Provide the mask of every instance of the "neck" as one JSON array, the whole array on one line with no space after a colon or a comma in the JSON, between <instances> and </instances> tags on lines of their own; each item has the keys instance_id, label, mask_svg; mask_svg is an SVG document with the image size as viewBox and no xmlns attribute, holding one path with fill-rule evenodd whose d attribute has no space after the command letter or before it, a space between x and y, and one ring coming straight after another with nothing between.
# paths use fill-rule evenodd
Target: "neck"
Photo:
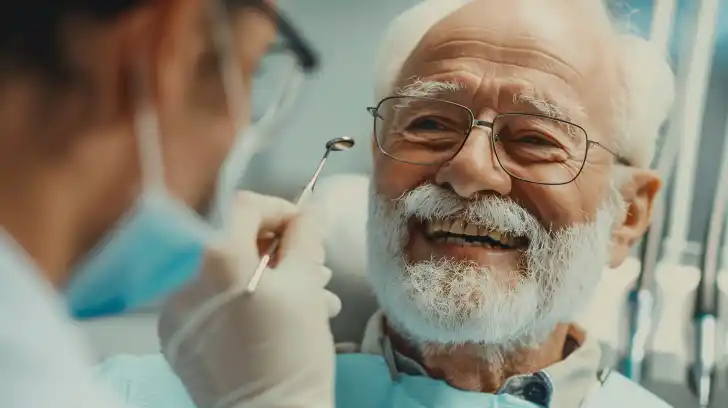
<instances>
[{"instance_id":1,"label":"neck","mask_svg":"<svg viewBox=\"0 0 728 408\"><path fill-rule=\"evenodd\" d=\"M5 173L7 177L0 179L0 196L10 198L0 200L0 227L6 230L12 237L27 253L45 277L55 285L59 286L65 283L65 272L72 261L78 237L74 233L71 203L62 189L50 179L26 174L19 178L17 173Z\"/></svg>"},{"instance_id":2,"label":"neck","mask_svg":"<svg viewBox=\"0 0 728 408\"><path fill-rule=\"evenodd\" d=\"M444 345L432 343L417 347L389 327L387 331L394 349L422 365L431 377L443 380L455 388L477 392L495 393L507 379L515 375L535 373L562 360L570 351L568 345L568 325L558 325L546 341L536 347L513 349L506 349L497 345L486 345L469 343L458 345Z\"/></svg>"},{"instance_id":3,"label":"neck","mask_svg":"<svg viewBox=\"0 0 728 408\"><path fill-rule=\"evenodd\" d=\"M63 287L70 278L70 270L101 238L130 206L137 193L124 188L134 176L134 172L116 173L105 172L100 165L84 167L79 170L72 165L60 165L52 168L27 165L20 160L5 166L0 165L0 197L10 197L0 201L0 228L4 228L25 250L44 276L56 287ZM105 160L112 168L115 164L113 158ZM95 167L97 171L87 170Z\"/></svg>"}]
</instances>

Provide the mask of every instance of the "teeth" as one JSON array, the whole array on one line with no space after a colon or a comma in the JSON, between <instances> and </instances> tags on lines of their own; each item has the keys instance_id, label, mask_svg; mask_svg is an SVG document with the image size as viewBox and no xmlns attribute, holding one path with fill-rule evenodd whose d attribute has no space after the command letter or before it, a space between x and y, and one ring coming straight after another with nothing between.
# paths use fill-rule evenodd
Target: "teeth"
<instances>
[{"instance_id":1,"label":"teeth","mask_svg":"<svg viewBox=\"0 0 728 408\"><path fill-rule=\"evenodd\" d=\"M467 235L474 236L478 236L478 227L472 224L468 224L464 231L464 234Z\"/></svg>"},{"instance_id":2,"label":"teeth","mask_svg":"<svg viewBox=\"0 0 728 408\"><path fill-rule=\"evenodd\" d=\"M464 232L464 222L457 220L455 220L452 224L452 225L449 231L451 234L462 235Z\"/></svg>"},{"instance_id":3,"label":"teeth","mask_svg":"<svg viewBox=\"0 0 728 408\"><path fill-rule=\"evenodd\" d=\"M516 239L498 231L492 231L483 227L479 227L461 220L436 219L427 223L426 229L428 234L433 234L439 232L446 232L455 235L482 236L487 236L496 241L507 246L514 246L516 243ZM443 240L449 243L456 243L464 245L484 245L477 243L467 243L464 239L455 237L448 237Z\"/></svg>"},{"instance_id":4,"label":"teeth","mask_svg":"<svg viewBox=\"0 0 728 408\"><path fill-rule=\"evenodd\" d=\"M434 233L434 232L438 231L441 221L437 220L433 220L433 221L427 223L427 233L430 234Z\"/></svg>"},{"instance_id":5,"label":"teeth","mask_svg":"<svg viewBox=\"0 0 728 408\"><path fill-rule=\"evenodd\" d=\"M442 227L440 231L446 231L444 232L450 231L453 224L453 221L451 220L443 220L442 223Z\"/></svg>"},{"instance_id":6,"label":"teeth","mask_svg":"<svg viewBox=\"0 0 728 408\"><path fill-rule=\"evenodd\" d=\"M488 248L493 248L494 245L487 243L469 242L462 238L454 237L446 237L441 242L449 243L458 245L463 246L474 246Z\"/></svg>"}]
</instances>

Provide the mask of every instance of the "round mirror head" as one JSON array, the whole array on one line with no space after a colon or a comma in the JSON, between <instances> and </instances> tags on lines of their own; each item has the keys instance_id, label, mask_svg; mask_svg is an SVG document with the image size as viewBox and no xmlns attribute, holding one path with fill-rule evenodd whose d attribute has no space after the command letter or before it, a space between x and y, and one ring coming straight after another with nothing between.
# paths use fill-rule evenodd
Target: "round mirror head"
<instances>
[{"instance_id":1,"label":"round mirror head","mask_svg":"<svg viewBox=\"0 0 728 408\"><path fill-rule=\"evenodd\" d=\"M353 138L347 137L339 137L341 138L336 138L329 140L326 144L326 149L333 151L342 151L347 150L354 146L355 142Z\"/></svg>"}]
</instances>

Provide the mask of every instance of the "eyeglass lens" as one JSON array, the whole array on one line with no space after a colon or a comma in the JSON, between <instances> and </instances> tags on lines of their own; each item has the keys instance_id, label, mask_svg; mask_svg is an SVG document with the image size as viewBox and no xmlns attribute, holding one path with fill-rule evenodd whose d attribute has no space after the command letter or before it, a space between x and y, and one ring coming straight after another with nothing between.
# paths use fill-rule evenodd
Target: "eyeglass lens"
<instances>
[{"instance_id":1,"label":"eyeglass lens","mask_svg":"<svg viewBox=\"0 0 728 408\"><path fill-rule=\"evenodd\" d=\"M265 55L256 63L257 67L250 85L252 99L251 108L251 119L254 124L268 119L272 122L284 110L282 105L294 96L302 75L317 69L317 58L312 49L295 28L276 7L263 0L221 0L227 15L232 24L261 24L261 29L269 28L271 24L275 27L276 37L270 44ZM234 39L232 47L249 47L251 43L250 38L239 37ZM241 29L247 35L254 35L258 31ZM247 55L245 51L240 55ZM232 49L226 52L233 53Z\"/></svg>"},{"instance_id":2,"label":"eyeglass lens","mask_svg":"<svg viewBox=\"0 0 728 408\"><path fill-rule=\"evenodd\" d=\"M583 168L588 148L588 139L584 129L568 122L539 115L514 113L497 116L490 127L493 152L501 167L513 177L529 182L545 184L563 184L573 181ZM375 134L377 143L382 152L395 159L408 163L424 165L441 165L451 160L459 153L467 139L475 122L472 112L464 106L443 100L415 97L391 97L380 102L375 115Z\"/></svg>"}]
</instances>

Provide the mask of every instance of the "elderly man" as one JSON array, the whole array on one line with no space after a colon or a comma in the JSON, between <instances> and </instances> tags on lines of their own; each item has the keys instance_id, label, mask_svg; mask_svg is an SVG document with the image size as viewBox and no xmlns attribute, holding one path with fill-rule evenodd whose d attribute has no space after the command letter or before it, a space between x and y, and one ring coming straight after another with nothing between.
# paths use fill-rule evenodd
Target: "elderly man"
<instances>
[{"instance_id":1,"label":"elderly man","mask_svg":"<svg viewBox=\"0 0 728 408\"><path fill-rule=\"evenodd\" d=\"M342 408L380 406L440 406L593 408L617 406L647 408L668 407L655 396L601 366L599 343L572 322L575 313L585 307L606 265L619 266L649 225L653 199L661 183L649 169L657 134L672 101L672 75L666 61L644 40L616 29L601 2L580 0L426 0L395 20L384 44L377 88L379 103L368 109L374 119L374 171L370 184L368 242L370 280L382 309L371 319L359 354L338 356L337 405ZM145 400L148 407L180 406L179 394L185 394L159 359L132 359L105 366L102 371L130 397Z\"/></svg>"},{"instance_id":2,"label":"elderly man","mask_svg":"<svg viewBox=\"0 0 728 408\"><path fill-rule=\"evenodd\" d=\"M570 322L587 304L605 265L619 266L649 225L653 199L661 182L648 168L659 129L672 101L672 77L666 61L643 40L617 30L600 1L519 1L478 0L465 4L455 1L430 1L400 16L390 34L378 88L380 102L370 110L375 119L374 172L370 189L368 232L370 278L383 312L370 322L363 351L376 352L392 348L394 369L439 378L456 388L481 392L511 392L530 382L543 385L539 403L550 400L553 407L579 407L601 382L600 352L597 341ZM424 32L407 43L397 40L411 32Z\"/></svg>"}]
</instances>

